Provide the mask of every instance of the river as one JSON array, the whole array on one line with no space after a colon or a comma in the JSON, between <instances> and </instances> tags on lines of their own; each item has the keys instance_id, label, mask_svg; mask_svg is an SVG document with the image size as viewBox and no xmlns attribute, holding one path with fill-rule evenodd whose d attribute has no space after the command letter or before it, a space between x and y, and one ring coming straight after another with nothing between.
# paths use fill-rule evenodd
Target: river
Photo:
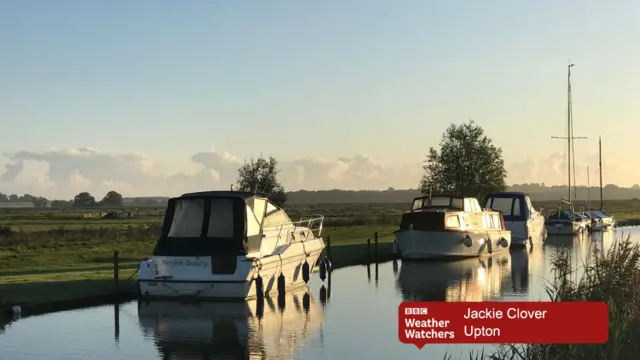
<instances>
[{"instance_id":1,"label":"river","mask_svg":"<svg viewBox=\"0 0 640 360\"><path fill-rule=\"evenodd\" d=\"M419 351L415 346L399 343L397 336L397 305L404 300L457 301L531 301L548 299L544 289L552 271L551 260L561 247L570 247L573 263L580 265L594 247L607 248L623 234L640 235L640 227L626 227L613 232L595 234L581 238L553 238L544 245L527 250L516 250L484 260L474 259L451 262L390 262L367 266L357 266L334 270L330 283L323 284L315 275L307 288L289 292L282 303L267 300L262 308L255 302L181 304L173 302L133 302L56 313L17 320L0 328L0 347L3 359L20 360L39 360L176 359L339 359L354 358L377 359L442 359L447 352L455 357L483 347L468 345L428 345ZM491 352L495 347L485 344L485 350Z\"/></svg>"}]
</instances>

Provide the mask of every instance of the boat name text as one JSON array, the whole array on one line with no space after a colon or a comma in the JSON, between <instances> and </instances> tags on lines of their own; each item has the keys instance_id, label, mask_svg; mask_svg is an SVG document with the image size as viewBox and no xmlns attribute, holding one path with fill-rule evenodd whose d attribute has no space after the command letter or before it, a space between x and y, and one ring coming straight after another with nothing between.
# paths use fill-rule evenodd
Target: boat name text
<instances>
[{"instance_id":1,"label":"boat name text","mask_svg":"<svg viewBox=\"0 0 640 360\"><path fill-rule=\"evenodd\" d=\"M162 262L164 266L173 267L177 266L196 267L206 267L207 265L207 261L205 260L189 260L176 259L172 260L163 260Z\"/></svg>"}]
</instances>

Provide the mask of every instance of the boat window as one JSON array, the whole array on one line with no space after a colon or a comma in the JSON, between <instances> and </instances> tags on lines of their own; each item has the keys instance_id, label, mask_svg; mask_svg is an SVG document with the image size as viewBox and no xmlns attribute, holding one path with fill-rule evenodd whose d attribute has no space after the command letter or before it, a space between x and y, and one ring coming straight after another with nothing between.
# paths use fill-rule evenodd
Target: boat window
<instances>
[{"instance_id":1,"label":"boat window","mask_svg":"<svg viewBox=\"0 0 640 360\"><path fill-rule=\"evenodd\" d=\"M245 206L246 210L247 228L247 236L251 236L258 235L260 232L260 224L257 220L253 212L249 206Z\"/></svg>"},{"instance_id":2,"label":"boat window","mask_svg":"<svg viewBox=\"0 0 640 360\"><path fill-rule=\"evenodd\" d=\"M265 211L266 205L267 207L266 200L262 199L254 199L253 209L253 213L259 224L261 224L264 217Z\"/></svg>"},{"instance_id":3,"label":"boat window","mask_svg":"<svg viewBox=\"0 0 640 360\"><path fill-rule=\"evenodd\" d=\"M458 215L451 215L446 217L446 227L451 228L458 228L460 227L460 223Z\"/></svg>"},{"instance_id":4,"label":"boat window","mask_svg":"<svg viewBox=\"0 0 640 360\"><path fill-rule=\"evenodd\" d=\"M471 205L469 201L469 199L464 199L464 211L468 212L472 212L473 210L471 209Z\"/></svg>"},{"instance_id":5,"label":"boat window","mask_svg":"<svg viewBox=\"0 0 640 360\"><path fill-rule=\"evenodd\" d=\"M500 220L498 215L497 214L493 214L492 216L493 222L493 227L496 228L500 228Z\"/></svg>"},{"instance_id":6,"label":"boat window","mask_svg":"<svg viewBox=\"0 0 640 360\"><path fill-rule=\"evenodd\" d=\"M487 213L483 214L483 227L486 228L492 228L492 218L490 214L485 214Z\"/></svg>"},{"instance_id":7,"label":"boat window","mask_svg":"<svg viewBox=\"0 0 640 360\"><path fill-rule=\"evenodd\" d=\"M168 234L169 237L200 237L204 218L204 199L179 199L175 201L174 209L174 213L171 225Z\"/></svg>"},{"instance_id":8,"label":"boat window","mask_svg":"<svg viewBox=\"0 0 640 360\"><path fill-rule=\"evenodd\" d=\"M415 199L413 203L412 210L414 210L422 208L423 199Z\"/></svg>"},{"instance_id":9,"label":"boat window","mask_svg":"<svg viewBox=\"0 0 640 360\"><path fill-rule=\"evenodd\" d=\"M218 198L212 198L210 206L211 213L210 216L207 237L213 237L232 238L234 230L233 208L234 208L232 199Z\"/></svg>"},{"instance_id":10,"label":"boat window","mask_svg":"<svg viewBox=\"0 0 640 360\"><path fill-rule=\"evenodd\" d=\"M514 198L506 198L494 197L491 205L491 209L493 210L502 212L505 215L511 215L511 211L513 203Z\"/></svg>"},{"instance_id":11,"label":"boat window","mask_svg":"<svg viewBox=\"0 0 640 360\"><path fill-rule=\"evenodd\" d=\"M529 210L529 211L531 214L534 210L534 208L529 197L527 197L529 196L525 197L526 205Z\"/></svg>"},{"instance_id":12,"label":"boat window","mask_svg":"<svg viewBox=\"0 0 640 360\"><path fill-rule=\"evenodd\" d=\"M463 200L459 198L452 198L451 201L451 207L453 208L460 209L464 209L463 206Z\"/></svg>"},{"instance_id":13,"label":"boat window","mask_svg":"<svg viewBox=\"0 0 640 360\"><path fill-rule=\"evenodd\" d=\"M447 197L434 197L430 199L430 202L431 206L436 207L449 207L450 205L451 199Z\"/></svg>"},{"instance_id":14,"label":"boat window","mask_svg":"<svg viewBox=\"0 0 640 360\"><path fill-rule=\"evenodd\" d=\"M290 219L284 211L285 210L279 210L273 213L272 213L265 217L263 225L265 227L270 227L277 226L289 223L291 223Z\"/></svg>"},{"instance_id":15,"label":"boat window","mask_svg":"<svg viewBox=\"0 0 640 360\"><path fill-rule=\"evenodd\" d=\"M519 198L514 198L513 201L513 206L511 214L513 216L521 216L521 199Z\"/></svg>"},{"instance_id":16,"label":"boat window","mask_svg":"<svg viewBox=\"0 0 640 360\"><path fill-rule=\"evenodd\" d=\"M275 205L270 202L267 201L266 210L266 212L267 214L272 212L278 210L278 209Z\"/></svg>"}]
</instances>

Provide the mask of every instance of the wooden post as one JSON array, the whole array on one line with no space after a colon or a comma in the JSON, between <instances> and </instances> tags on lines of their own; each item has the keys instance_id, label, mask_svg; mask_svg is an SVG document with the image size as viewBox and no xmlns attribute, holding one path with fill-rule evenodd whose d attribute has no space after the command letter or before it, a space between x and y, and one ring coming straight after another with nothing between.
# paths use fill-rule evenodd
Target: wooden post
<instances>
[{"instance_id":1,"label":"wooden post","mask_svg":"<svg viewBox=\"0 0 640 360\"><path fill-rule=\"evenodd\" d=\"M371 259L371 239L367 239L367 250L368 258L367 258L370 263Z\"/></svg>"},{"instance_id":2,"label":"wooden post","mask_svg":"<svg viewBox=\"0 0 640 360\"><path fill-rule=\"evenodd\" d=\"M378 259L378 233L377 230L374 234L374 252L376 263Z\"/></svg>"},{"instance_id":3,"label":"wooden post","mask_svg":"<svg viewBox=\"0 0 640 360\"><path fill-rule=\"evenodd\" d=\"M330 236L327 236L327 242L326 246L327 250L327 256L331 261L331 243Z\"/></svg>"},{"instance_id":4,"label":"wooden post","mask_svg":"<svg viewBox=\"0 0 640 360\"><path fill-rule=\"evenodd\" d=\"M119 262L118 255L119 257L118 251L114 251L113 256L113 277L116 288L118 287L119 275Z\"/></svg>"}]
</instances>

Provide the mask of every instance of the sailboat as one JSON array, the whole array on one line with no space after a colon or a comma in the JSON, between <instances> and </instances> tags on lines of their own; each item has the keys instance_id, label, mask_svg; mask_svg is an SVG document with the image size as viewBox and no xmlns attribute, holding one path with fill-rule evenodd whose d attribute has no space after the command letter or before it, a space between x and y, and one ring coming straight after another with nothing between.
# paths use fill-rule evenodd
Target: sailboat
<instances>
[{"instance_id":1,"label":"sailboat","mask_svg":"<svg viewBox=\"0 0 640 360\"><path fill-rule=\"evenodd\" d=\"M575 199L575 158L574 161L574 170L572 174L572 160L573 140L577 138L573 136L572 100L571 97L571 68L575 65L571 63L568 67L568 100L567 123L567 137L552 137L558 139L567 139L568 177L568 199L562 199L559 207L556 212L549 215L545 222L545 228L548 235L572 235L584 233L587 229L590 221L584 217L575 213L572 201L572 184L571 177L574 176L574 189L573 196ZM567 206L566 210L561 209L563 204Z\"/></svg>"},{"instance_id":2,"label":"sailboat","mask_svg":"<svg viewBox=\"0 0 640 360\"><path fill-rule=\"evenodd\" d=\"M600 211L592 211L588 212L594 217L597 217L602 225L602 230L610 230L616 227L616 222L614 219L614 217L608 214L604 211L603 196L602 173L602 149L601 136L599 139L599 167L600 189Z\"/></svg>"}]
</instances>

